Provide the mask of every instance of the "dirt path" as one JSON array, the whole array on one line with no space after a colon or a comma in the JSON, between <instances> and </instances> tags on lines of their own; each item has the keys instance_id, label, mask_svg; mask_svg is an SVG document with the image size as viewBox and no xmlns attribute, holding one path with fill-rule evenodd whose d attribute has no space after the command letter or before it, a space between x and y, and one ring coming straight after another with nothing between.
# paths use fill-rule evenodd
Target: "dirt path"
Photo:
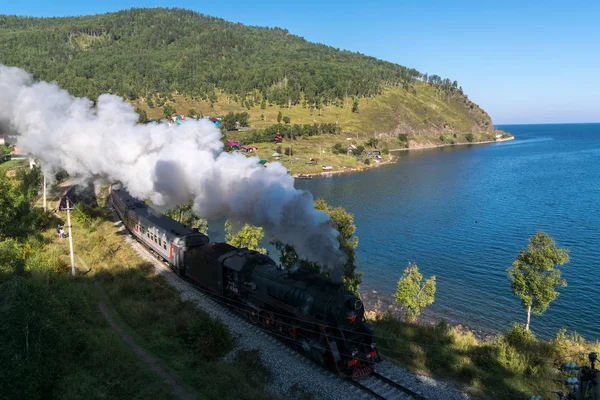
<instances>
[{"instance_id":1,"label":"dirt path","mask_svg":"<svg viewBox=\"0 0 600 400\"><path fill-rule=\"evenodd\" d=\"M109 298L96 280L93 285L98 289L99 297L104 299L97 302L99 309L105 318L109 325L137 356L157 375L170 387L172 392L178 399L185 400L191 400L199 398L193 392L177 382L176 375L164 368L160 360L141 348L130 335L129 336L120 325L116 323L111 314L118 315L114 310L110 309L105 303ZM64 243L63 239L59 238L60 244L68 255L69 252ZM86 263L77 255L78 260L89 270Z\"/></svg>"},{"instance_id":2,"label":"dirt path","mask_svg":"<svg viewBox=\"0 0 600 400\"><path fill-rule=\"evenodd\" d=\"M137 344L132 337L127 334L113 319L108 311L107 307L102 301L98 301L98 305L101 312L104 316L110 326L129 347L145 364L169 386L176 397L183 400L196 399L197 397L194 393L177 382L176 376L164 368L160 360L148 353Z\"/></svg>"}]
</instances>

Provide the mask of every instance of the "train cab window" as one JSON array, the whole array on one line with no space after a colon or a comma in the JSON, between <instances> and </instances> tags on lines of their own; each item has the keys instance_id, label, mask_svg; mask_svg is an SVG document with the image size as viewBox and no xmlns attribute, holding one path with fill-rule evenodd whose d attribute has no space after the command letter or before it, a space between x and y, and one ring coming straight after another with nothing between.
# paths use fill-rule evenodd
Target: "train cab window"
<instances>
[{"instance_id":1,"label":"train cab window","mask_svg":"<svg viewBox=\"0 0 600 400\"><path fill-rule=\"evenodd\" d=\"M161 240L159 237L158 242L159 246L161 246Z\"/></svg>"},{"instance_id":2,"label":"train cab window","mask_svg":"<svg viewBox=\"0 0 600 400\"><path fill-rule=\"evenodd\" d=\"M167 244L165 241L163 245L164 250L167 250Z\"/></svg>"}]
</instances>

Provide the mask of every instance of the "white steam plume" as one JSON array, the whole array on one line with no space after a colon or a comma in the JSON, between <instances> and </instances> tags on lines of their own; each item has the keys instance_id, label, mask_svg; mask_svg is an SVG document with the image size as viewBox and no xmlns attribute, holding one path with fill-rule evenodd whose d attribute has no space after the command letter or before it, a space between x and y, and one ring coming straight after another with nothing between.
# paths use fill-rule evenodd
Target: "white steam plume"
<instances>
[{"instance_id":1,"label":"white steam plume","mask_svg":"<svg viewBox=\"0 0 600 400\"><path fill-rule=\"evenodd\" d=\"M280 163L272 163L266 168L258 163L258 158L223 152L220 132L211 122L190 120L178 126L163 124L136 125L138 116L131 106L119 97L105 93L99 97L95 108L89 99L73 97L53 83L34 82L30 74L21 69L0 65L0 122L8 123L18 134L18 147L41 160L46 171L64 169L70 174L89 179L100 176L119 181L137 198L149 198L159 207L168 208L193 200L195 213L202 218L228 217L241 222L263 227L267 235L294 246L299 256L324 266L334 282L340 282L343 272L341 266L345 259L337 240L337 233L327 213L315 210L311 193L294 189L294 180Z\"/></svg>"}]
</instances>

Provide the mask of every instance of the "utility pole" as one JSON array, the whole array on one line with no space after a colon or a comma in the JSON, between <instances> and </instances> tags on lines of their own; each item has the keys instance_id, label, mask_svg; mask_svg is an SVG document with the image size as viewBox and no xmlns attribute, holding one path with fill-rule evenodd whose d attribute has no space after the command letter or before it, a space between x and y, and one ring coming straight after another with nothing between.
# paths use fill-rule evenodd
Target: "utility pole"
<instances>
[{"instance_id":1,"label":"utility pole","mask_svg":"<svg viewBox=\"0 0 600 400\"><path fill-rule=\"evenodd\" d=\"M72 234L71 227L70 212L71 208L70 207L69 199L67 196L66 200L66 204L67 208L66 209L67 213L68 225L68 232L69 238L70 254L71 268L72 276L75 276L75 271L74 254L73 249Z\"/></svg>"},{"instance_id":2,"label":"utility pole","mask_svg":"<svg viewBox=\"0 0 600 400\"><path fill-rule=\"evenodd\" d=\"M46 194L46 177L44 173L43 178L43 211L45 212L47 211Z\"/></svg>"}]
</instances>

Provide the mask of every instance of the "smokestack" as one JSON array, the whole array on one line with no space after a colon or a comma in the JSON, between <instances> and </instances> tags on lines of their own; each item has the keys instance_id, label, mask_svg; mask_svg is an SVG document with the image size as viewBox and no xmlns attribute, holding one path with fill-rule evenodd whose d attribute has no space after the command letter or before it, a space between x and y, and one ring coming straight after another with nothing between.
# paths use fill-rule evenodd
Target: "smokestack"
<instances>
[{"instance_id":1,"label":"smokestack","mask_svg":"<svg viewBox=\"0 0 600 400\"><path fill-rule=\"evenodd\" d=\"M259 158L224 152L220 132L211 121L190 119L180 125L158 124L137 125L138 114L122 98L108 94L100 95L95 108L89 99L73 97L53 83L34 82L30 74L21 69L0 65L0 124L4 121L18 132L18 146L41 161L45 171L55 171L63 169L73 176L88 180L104 177L112 181L120 181L132 195L141 199L148 198L159 208L168 209L192 200L194 213L200 217L208 219L226 217L239 222L263 227L267 235L294 246L300 258L315 262L324 267L334 281L340 281L343 274L341 266L346 260L337 240L338 233L327 214L314 209L313 196L308 192L294 189L294 180L280 163L271 163L266 168L259 164Z\"/></svg>"}]
</instances>

